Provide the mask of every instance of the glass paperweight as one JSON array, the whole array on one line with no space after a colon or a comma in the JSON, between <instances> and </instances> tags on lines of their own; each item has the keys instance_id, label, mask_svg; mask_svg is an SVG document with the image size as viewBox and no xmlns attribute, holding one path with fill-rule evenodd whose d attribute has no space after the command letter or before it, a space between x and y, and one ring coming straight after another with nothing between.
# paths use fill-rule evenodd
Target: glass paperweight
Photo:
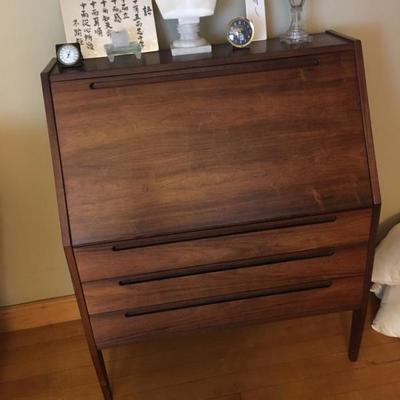
<instances>
[{"instance_id":1,"label":"glass paperweight","mask_svg":"<svg viewBox=\"0 0 400 400\"><path fill-rule=\"evenodd\" d=\"M290 44L294 44L310 42L312 41L312 37L305 31L302 25L302 17L303 7L306 0L289 0L291 8L291 12L292 16L291 24L289 30L281 37L281 41Z\"/></svg>"},{"instance_id":2,"label":"glass paperweight","mask_svg":"<svg viewBox=\"0 0 400 400\"><path fill-rule=\"evenodd\" d=\"M135 55L138 60L141 59L141 47L139 43L135 42L130 42L128 33L125 29L121 31L115 31L111 32L111 36L112 44L105 44L104 47L110 62L113 63L116 56L125 55Z\"/></svg>"}]
</instances>

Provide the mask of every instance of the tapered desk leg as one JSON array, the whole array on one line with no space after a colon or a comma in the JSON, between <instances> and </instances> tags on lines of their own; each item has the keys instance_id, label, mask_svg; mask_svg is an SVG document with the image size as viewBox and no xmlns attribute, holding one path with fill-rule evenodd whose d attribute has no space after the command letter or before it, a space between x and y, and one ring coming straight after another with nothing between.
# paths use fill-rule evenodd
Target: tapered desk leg
<instances>
[{"instance_id":1,"label":"tapered desk leg","mask_svg":"<svg viewBox=\"0 0 400 400\"><path fill-rule=\"evenodd\" d=\"M352 318L352 322L348 356L351 361L357 361L359 354L360 347L366 318L368 309L369 297L369 292L373 267L375 253L377 232L379 222L381 205L380 204L379 192L377 195L376 203L373 208L370 231L370 237L368 251L367 267L365 277L365 285L361 307L353 312Z\"/></svg>"},{"instance_id":2,"label":"tapered desk leg","mask_svg":"<svg viewBox=\"0 0 400 400\"><path fill-rule=\"evenodd\" d=\"M91 356L96 372L105 400L112 400L112 394L102 352L97 348L93 333L87 308L84 298L83 291L79 276L73 251L71 246L65 246L64 248L68 264L72 279L72 281L76 295L78 305L82 319L82 322L88 345Z\"/></svg>"},{"instance_id":3,"label":"tapered desk leg","mask_svg":"<svg viewBox=\"0 0 400 400\"><path fill-rule=\"evenodd\" d=\"M351 331L348 356L350 360L354 362L357 361L361 344L363 332L367 311L367 306L360 309L353 311L352 320Z\"/></svg>"},{"instance_id":4,"label":"tapered desk leg","mask_svg":"<svg viewBox=\"0 0 400 400\"><path fill-rule=\"evenodd\" d=\"M101 351L95 348L93 349L91 348L90 350L95 369L97 374L98 378L105 400L112 400L112 394L104 361L103 355Z\"/></svg>"}]
</instances>

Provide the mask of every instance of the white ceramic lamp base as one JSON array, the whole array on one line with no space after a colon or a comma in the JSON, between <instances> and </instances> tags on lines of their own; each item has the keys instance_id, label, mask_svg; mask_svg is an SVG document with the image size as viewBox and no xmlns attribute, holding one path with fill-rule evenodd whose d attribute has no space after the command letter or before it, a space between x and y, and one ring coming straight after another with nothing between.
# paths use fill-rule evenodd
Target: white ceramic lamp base
<instances>
[{"instance_id":1,"label":"white ceramic lamp base","mask_svg":"<svg viewBox=\"0 0 400 400\"><path fill-rule=\"evenodd\" d=\"M199 34L200 26L199 28L200 18L196 17L190 18L182 18L178 19L178 25L177 29L180 37L172 43L171 50L173 56L188 55L193 54L206 53L210 53L212 50L211 46L205 39L200 37Z\"/></svg>"}]
</instances>

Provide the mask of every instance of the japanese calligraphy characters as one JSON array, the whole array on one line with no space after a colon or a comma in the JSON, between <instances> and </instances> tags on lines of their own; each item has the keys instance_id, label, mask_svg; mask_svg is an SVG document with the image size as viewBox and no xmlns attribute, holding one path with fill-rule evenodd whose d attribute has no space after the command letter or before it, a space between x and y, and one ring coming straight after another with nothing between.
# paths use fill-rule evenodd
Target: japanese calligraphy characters
<instances>
[{"instance_id":1,"label":"japanese calligraphy characters","mask_svg":"<svg viewBox=\"0 0 400 400\"><path fill-rule=\"evenodd\" d=\"M153 8L151 0L60 0L61 7L67 39L68 42L80 42L84 58L102 57L107 56L103 45L111 43L111 32L125 29L128 31L130 41L136 41L142 46L142 52L158 51L158 43Z\"/></svg>"}]
</instances>

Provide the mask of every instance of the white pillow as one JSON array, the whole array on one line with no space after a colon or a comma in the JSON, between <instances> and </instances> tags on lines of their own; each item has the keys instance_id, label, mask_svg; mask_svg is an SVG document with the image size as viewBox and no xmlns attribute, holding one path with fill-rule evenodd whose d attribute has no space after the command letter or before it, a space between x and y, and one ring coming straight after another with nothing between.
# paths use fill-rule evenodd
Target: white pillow
<instances>
[{"instance_id":1,"label":"white pillow","mask_svg":"<svg viewBox=\"0 0 400 400\"><path fill-rule=\"evenodd\" d=\"M382 300L380 308L371 327L375 330L387 336L394 337L400 337L400 285L396 286L386 286L384 291Z\"/></svg>"},{"instance_id":2,"label":"white pillow","mask_svg":"<svg viewBox=\"0 0 400 400\"><path fill-rule=\"evenodd\" d=\"M369 291L375 294L377 298L382 299L383 297L384 291L387 286L388 285L377 284L379 283L374 283Z\"/></svg>"},{"instance_id":3,"label":"white pillow","mask_svg":"<svg viewBox=\"0 0 400 400\"><path fill-rule=\"evenodd\" d=\"M389 285L400 285L400 223L394 227L378 246L376 251L372 278L372 282Z\"/></svg>"},{"instance_id":4,"label":"white pillow","mask_svg":"<svg viewBox=\"0 0 400 400\"><path fill-rule=\"evenodd\" d=\"M381 304L383 304L400 305L400 285L395 285L397 286L385 286L383 293L383 298L382 296ZM400 316L399 314L399 318L400 320Z\"/></svg>"}]
</instances>

